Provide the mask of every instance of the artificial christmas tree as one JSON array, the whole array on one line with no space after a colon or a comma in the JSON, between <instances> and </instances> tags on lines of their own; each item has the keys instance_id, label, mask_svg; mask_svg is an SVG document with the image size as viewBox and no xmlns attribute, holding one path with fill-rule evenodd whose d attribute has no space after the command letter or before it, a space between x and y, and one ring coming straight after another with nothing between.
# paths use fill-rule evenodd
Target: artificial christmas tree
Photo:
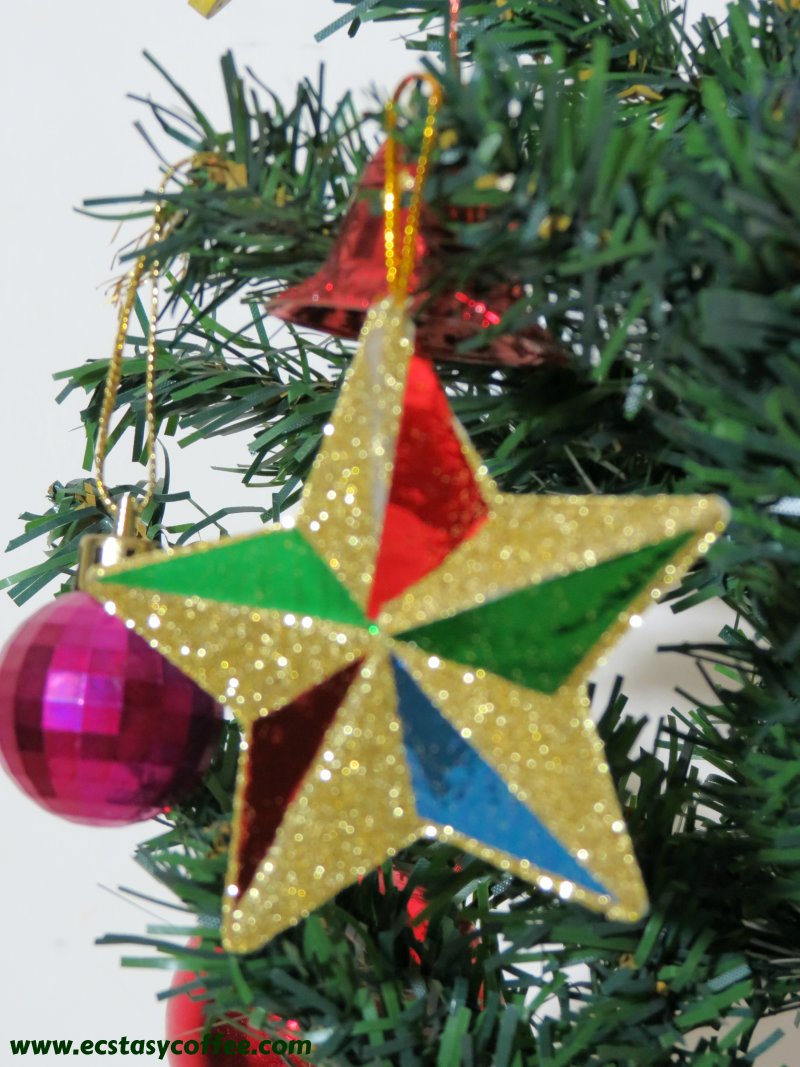
<instances>
[{"instance_id":1,"label":"artificial christmas tree","mask_svg":"<svg viewBox=\"0 0 800 1067\"><path fill-rule=\"evenodd\" d=\"M650 903L649 913L632 923L593 914L574 899L558 899L442 840L419 841L350 885L299 923L247 955L208 951L200 961L186 957L183 929L152 944L204 976L211 1027L233 1012L246 1013L257 1031L269 1017L297 1020L318 1065L589 1065L758 1064L779 1023L754 1040L755 1024L797 1006L800 886L796 815L800 805L798 627L800 458L797 389L800 247L800 12L791 4L736 2L721 26L704 18L690 35L676 6L591 0L466 2L455 27L450 0L364 1L336 20L357 32L368 19L395 19L444 87L425 201L449 235L429 296L520 285L522 295L486 333L551 337L564 358L526 369L476 364L471 351L492 342L464 335L442 360L426 350L455 411L502 493L580 499L720 494L733 506L733 523L673 598L676 608L720 596L739 620L712 646L681 649L710 678L735 682L690 715L669 716L672 695L665 693L656 745L636 747L641 724L626 718L621 694L594 712ZM277 520L300 496L355 346L268 321L266 303L317 272L330 255L368 161L387 131L347 100L331 108L308 82L289 106L249 94L228 56L222 67L231 108L230 131L214 129L194 104L188 180L168 198L170 238L152 253L171 269L173 301L191 314L161 334L155 388L167 426L188 442L238 430L252 435L241 477L258 489L266 521ZM224 897L241 735L231 723L205 788L170 814L170 830L141 846L141 860L204 924L216 924ZM83 479L58 490L48 522L52 557L15 587L17 596L67 570L76 534L97 523ZM122 420L142 432L145 384L140 361L123 367ZM84 422L94 438L104 364L75 369L69 384L90 394ZM426 103L420 94L403 106L398 136L413 158L425 125ZM421 617L414 640L429 656L458 659L456 644ZM540 610L531 659L569 627L563 613ZM406 906L418 888L427 900L425 940L415 941ZM223 311L244 298L253 326L232 331ZM507 644L500 619L481 650L498 658ZM409 877L401 890L388 876L395 867Z\"/></svg>"}]
</instances>

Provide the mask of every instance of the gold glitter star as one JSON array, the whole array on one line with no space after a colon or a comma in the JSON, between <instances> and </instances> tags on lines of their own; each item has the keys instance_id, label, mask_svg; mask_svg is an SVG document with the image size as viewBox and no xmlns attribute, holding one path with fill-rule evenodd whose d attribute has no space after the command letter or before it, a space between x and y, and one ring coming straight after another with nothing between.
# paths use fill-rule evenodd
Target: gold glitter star
<instances>
[{"instance_id":1,"label":"gold glitter star","mask_svg":"<svg viewBox=\"0 0 800 1067\"><path fill-rule=\"evenodd\" d=\"M425 836L450 842L535 885L627 921L646 910L646 895L600 742L589 715L586 679L633 617L675 584L725 527L727 506L715 497L512 496L500 493L452 418L431 366L413 355L413 328L402 308L388 300L372 310L292 527L272 527L252 536L180 549L159 560L139 559L93 576L88 590L236 714L243 733L223 921L224 942L231 951L252 951L415 840Z\"/></svg>"}]
</instances>

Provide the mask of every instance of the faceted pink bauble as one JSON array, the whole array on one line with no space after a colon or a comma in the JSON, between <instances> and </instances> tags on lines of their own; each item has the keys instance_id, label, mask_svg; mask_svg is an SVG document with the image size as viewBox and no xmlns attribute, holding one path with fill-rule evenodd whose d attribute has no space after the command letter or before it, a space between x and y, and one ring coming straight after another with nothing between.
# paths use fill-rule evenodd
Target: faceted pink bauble
<instances>
[{"instance_id":1,"label":"faceted pink bauble","mask_svg":"<svg viewBox=\"0 0 800 1067\"><path fill-rule=\"evenodd\" d=\"M74 821L96 825L125 824L150 817L194 788L210 764L219 736L222 711L213 699L90 596L77 591L60 597L25 622L0 655L0 760L22 789L47 810Z\"/></svg>"}]
</instances>

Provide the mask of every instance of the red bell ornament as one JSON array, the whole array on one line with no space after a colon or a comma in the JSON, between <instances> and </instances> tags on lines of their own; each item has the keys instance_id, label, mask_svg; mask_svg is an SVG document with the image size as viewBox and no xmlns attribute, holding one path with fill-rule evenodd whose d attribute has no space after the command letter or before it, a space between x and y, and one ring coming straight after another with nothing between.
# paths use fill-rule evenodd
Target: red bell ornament
<instances>
[{"instance_id":1,"label":"red bell ornament","mask_svg":"<svg viewBox=\"0 0 800 1067\"><path fill-rule=\"evenodd\" d=\"M429 297L429 286L440 270L444 259L446 232L429 211L424 208L416 239L415 269L409 281L418 353L429 358L519 366L565 363L564 351L544 328L533 325L518 333L495 335L487 346L464 352L455 351L457 345L500 323L507 310L524 296L520 284L498 284L485 289L443 292ZM286 289L269 303L268 310L281 320L351 340L358 338L368 309L387 292L382 200L386 177L386 148L384 144L367 165L356 193L325 264L311 277ZM398 160L400 187L405 193L413 186L415 163ZM405 226L409 209L402 207L400 229Z\"/></svg>"}]
</instances>

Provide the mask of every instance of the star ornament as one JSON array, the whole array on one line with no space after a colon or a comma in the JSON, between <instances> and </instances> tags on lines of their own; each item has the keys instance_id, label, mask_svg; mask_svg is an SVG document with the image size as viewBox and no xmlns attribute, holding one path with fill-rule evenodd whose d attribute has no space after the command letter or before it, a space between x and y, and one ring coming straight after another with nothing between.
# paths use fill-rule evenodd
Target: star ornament
<instances>
[{"instance_id":1,"label":"star ornament","mask_svg":"<svg viewBox=\"0 0 800 1067\"><path fill-rule=\"evenodd\" d=\"M647 908L646 894L599 738L589 716L586 678L632 617L673 585L725 528L726 505L714 496L514 496L499 492L454 419L430 363L414 356L413 326L402 308L388 300L372 309L294 521L249 536L190 546L157 559L143 557L94 574L88 590L237 715L243 733L223 915L224 942L230 951L253 951L416 839L438 837L538 886L622 920L636 920Z\"/></svg>"}]
</instances>

